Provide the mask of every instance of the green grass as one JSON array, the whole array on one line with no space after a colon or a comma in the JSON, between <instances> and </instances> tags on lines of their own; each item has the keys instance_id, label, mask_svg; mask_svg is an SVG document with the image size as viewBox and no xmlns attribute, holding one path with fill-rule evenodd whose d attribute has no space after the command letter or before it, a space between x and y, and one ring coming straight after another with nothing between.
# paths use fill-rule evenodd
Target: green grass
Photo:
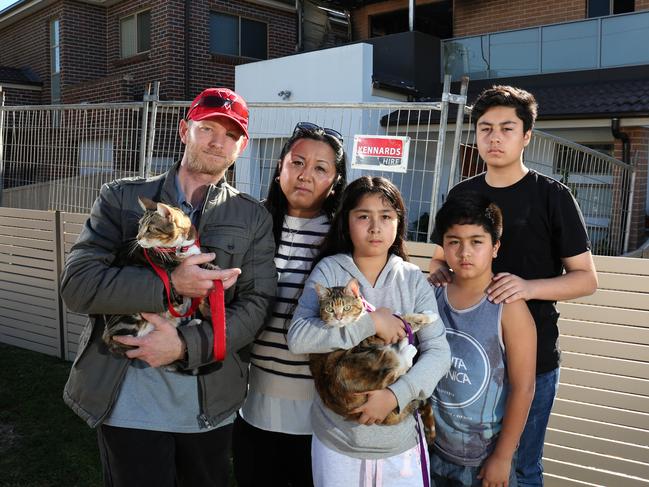
<instances>
[{"instance_id":1,"label":"green grass","mask_svg":"<svg viewBox=\"0 0 649 487\"><path fill-rule=\"evenodd\" d=\"M90 487L101 486L101 469L95 431L90 428L63 403L62 392L71 364L56 358L18 348L0 344L0 487Z\"/></svg>"}]
</instances>

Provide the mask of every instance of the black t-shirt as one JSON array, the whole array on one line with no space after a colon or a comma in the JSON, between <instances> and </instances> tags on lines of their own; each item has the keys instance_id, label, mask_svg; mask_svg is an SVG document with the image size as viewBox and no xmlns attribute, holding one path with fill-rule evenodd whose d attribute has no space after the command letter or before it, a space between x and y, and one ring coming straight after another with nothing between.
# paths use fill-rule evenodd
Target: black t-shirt
<instances>
[{"instance_id":1,"label":"black t-shirt","mask_svg":"<svg viewBox=\"0 0 649 487\"><path fill-rule=\"evenodd\" d=\"M488 197L500 207L503 214L503 233L498 257L493 261L493 273L508 272L525 279L539 279L556 277L564 273L561 259L578 255L591 249L582 214L574 198L566 186L551 178L531 170L521 180L510 186L502 188L491 187L486 182L484 173L459 183L450 190L449 196L466 191L476 191ZM559 314L555 307L556 301L529 300L527 304L537 326L537 374L553 370L559 365L558 332L557 322ZM443 240L435 231L431 237L434 242L441 245Z\"/></svg>"}]
</instances>

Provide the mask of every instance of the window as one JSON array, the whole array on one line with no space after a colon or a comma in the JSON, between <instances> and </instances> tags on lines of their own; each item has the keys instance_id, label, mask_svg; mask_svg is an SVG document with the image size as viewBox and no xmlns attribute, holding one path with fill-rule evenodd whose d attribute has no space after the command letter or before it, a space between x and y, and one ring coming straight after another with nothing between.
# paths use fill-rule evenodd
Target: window
<instances>
[{"instance_id":1,"label":"window","mask_svg":"<svg viewBox=\"0 0 649 487\"><path fill-rule=\"evenodd\" d=\"M90 139L80 142L79 147L79 175L86 175L100 173L112 173L113 169L113 143L111 139L105 138L99 139Z\"/></svg>"},{"instance_id":2,"label":"window","mask_svg":"<svg viewBox=\"0 0 649 487\"><path fill-rule=\"evenodd\" d=\"M218 13L211 13L210 20L210 52L217 54L222 54L259 59L267 59L267 23L256 21L236 16Z\"/></svg>"},{"instance_id":3,"label":"window","mask_svg":"<svg viewBox=\"0 0 649 487\"><path fill-rule=\"evenodd\" d=\"M60 102L60 72L61 68L60 63L60 21L57 19L50 21L50 48L51 80L51 100L53 104Z\"/></svg>"},{"instance_id":4,"label":"window","mask_svg":"<svg viewBox=\"0 0 649 487\"><path fill-rule=\"evenodd\" d=\"M633 12L635 8L635 0L588 0L588 18Z\"/></svg>"},{"instance_id":5,"label":"window","mask_svg":"<svg viewBox=\"0 0 649 487\"><path fill-rule=\"evenodd\" d=\"M150 50L150 30L151 18L150 11L145 11L120 19L120 36L121 58L126 58Z\"/></svg>"}]
</instances>

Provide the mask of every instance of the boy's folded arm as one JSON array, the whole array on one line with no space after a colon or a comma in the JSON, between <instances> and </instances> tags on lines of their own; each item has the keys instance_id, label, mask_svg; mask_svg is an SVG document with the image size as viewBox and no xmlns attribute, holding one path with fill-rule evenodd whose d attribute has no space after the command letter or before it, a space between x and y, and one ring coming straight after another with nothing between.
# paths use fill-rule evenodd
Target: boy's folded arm
<instances>
[{"instance_id":1,"label":"boy's folded arm","mask_svg":"<svg viewBox=\"0 0 649 487\"><path fill-rule=\"evenodd\" d=\"M437 384L450 367L450 349L446 337L446 331L443 323L438 316L436 321L428 325L417 333L419 340L419 357L417 361L409 371L388 387L395 395L400 410L416 399L424 400L431 396Z\"/></svg>"}]
</instances>

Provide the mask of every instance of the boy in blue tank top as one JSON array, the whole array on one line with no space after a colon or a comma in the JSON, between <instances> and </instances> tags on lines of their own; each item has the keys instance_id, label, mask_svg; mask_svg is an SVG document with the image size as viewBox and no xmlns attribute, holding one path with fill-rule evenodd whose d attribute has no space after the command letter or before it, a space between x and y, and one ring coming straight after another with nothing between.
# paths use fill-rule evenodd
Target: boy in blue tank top
<instances>
[{"instance_id":1,"label":"boy in blue tank top","mask_svg":"<svg viewBox=\"0 0 649 487\"><path fill-rule=\"evenodd\" d=\"M467 192L449 198L436 215L435 231L442 239L444 252L448 265L454 272L454 280L446 286L435 288L439 313L445 325L452 358L450 371L440 380L432 397L436 426L436 437L431 449L431 480L433 486L516 486L515 453L534 394L536 355L536 330L533 319L523 300L497 304L487 299L486 291L492 281L492 260L497 257L502 231L502 215L500 209L486 197L474 192Z\"/></svg>"}]
</instances>

